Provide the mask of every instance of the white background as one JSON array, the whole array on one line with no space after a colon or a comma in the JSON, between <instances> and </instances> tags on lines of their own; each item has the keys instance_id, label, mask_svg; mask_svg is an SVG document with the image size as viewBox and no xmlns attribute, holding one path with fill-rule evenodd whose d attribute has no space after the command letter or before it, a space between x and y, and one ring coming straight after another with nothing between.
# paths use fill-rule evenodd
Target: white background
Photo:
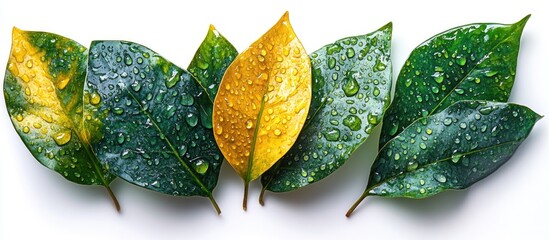
<instances>
[{"instance_id":1,"label":"white background","mask_svg":"<svg viewBox=\"0 0 549 240\"><path fill-rule=\"evenodd\" d=\"M219 217L205 198L177 198L138 188L118 179L111 185L122 206L122 213L117 213L103 188L75 185L36 162L12 128L2 96L0 105L0 239L221 239L250 238L273 239L360 239L452 239L545 238L549 232L549 198L548 119L541 119L511 160L494 174L465 191L449 191L425 200L367 198L350 219L344 217L345 212L362 192L377 148L377 136L368 140L339 171L319 183L285 194L266 194L266 206L262 207L256 202L261 187L257 181L251 185L248 212L241 209L243 186L237 174L226 163L222 168L219 182L214 194L223 211ZM319 1L196 1L175 5L170 1L153 0L142 3L134 1L97 0L84 4L79 1L2 0L0 4L0 66L6 66L11 42L11 27L16 26L22 29L53 32L73 39L86 46L94 39L130 40L148 46L180 66L187 66L211 23L241 51L271 27L286 10L290 10L290 18L295 31L309 53L340 38L368 33L391 21L394 25L392 57L395 76L414 47L433 35L452 27L475 22L513 23L532 13L522 38L516 81L510 101L528 106L543 116L549 113L548 75L549 37L547 28L549 9L542 1L418 1Z\"/></svg>"}]
</instances>

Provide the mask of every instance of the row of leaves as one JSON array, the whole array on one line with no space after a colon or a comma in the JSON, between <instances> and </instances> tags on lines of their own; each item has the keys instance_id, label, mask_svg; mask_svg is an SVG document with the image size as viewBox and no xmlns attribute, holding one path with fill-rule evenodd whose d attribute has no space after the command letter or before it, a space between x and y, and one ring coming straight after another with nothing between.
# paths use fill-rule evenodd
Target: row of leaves
<instances>
[{"instance_id":1,"label":"row of leaves","mask_svg":"<svg viewBox=\"0 0 549 240\"><path fill-rule=\"evenodd\" d=\"M513 86L521 33L529 16L514 24L472 24L448 30L429 39L412 52L399 75L393 101L391 105L392 68L390 57L392 24L388 24L369 34L341 39L308 55L292 29L287 12L275 25L241 54L212 26L187 69L180 68L144 46L127 41L93 41L89 50L72 40L50 33L13 30L13 42L4 81L4 93L9 114L17 132L34 157L45 166L56 171L69 180L80 184L105 186L119 209L118 203L108 185L117 177L147 189L178 196L207 196L219 213L219 207L211 194L217 183L221 164L225 158L243 179L245 184L244 205L245 209L249 182L261 177L263 188L260 199L262 205L265 191L286 192L317 182L338 169L371 134L374 128L383 120L379 153L372 167L366 190L347 215L367 196L424 198L449 189L463 189L490 174L507 161L541 117L526 107L506 102Z\"/></svg>"}]
</instances>

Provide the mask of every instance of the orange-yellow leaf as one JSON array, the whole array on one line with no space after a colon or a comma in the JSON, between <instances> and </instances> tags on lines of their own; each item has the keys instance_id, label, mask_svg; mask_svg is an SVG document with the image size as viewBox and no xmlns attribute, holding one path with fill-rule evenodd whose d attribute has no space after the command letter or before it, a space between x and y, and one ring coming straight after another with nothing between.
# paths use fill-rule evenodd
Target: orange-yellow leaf
<instances>
[{"instance_id":1,"label":"orange-yellow leaf","mask_svg":"<svg viewBox=\"0 0 549 240\"><path fill-rule=\"evenodd\" d=\"M311 67L308 55L292 29L287 13L266 33L245 51L239 55L226 71L214 102L213 122L216 140L224 156L243 179L247 183L257 178L267 170L289 150L298 136L307 116L311 98Z\"/></svg>"}]
</instances>

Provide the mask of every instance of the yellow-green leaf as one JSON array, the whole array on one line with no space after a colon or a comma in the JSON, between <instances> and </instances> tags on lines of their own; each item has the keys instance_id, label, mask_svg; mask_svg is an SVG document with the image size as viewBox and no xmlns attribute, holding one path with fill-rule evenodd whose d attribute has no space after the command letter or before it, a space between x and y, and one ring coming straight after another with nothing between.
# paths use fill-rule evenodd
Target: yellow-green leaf
<instances>
[{"instance_id":1,"label":"yellow-green leaf","mask_svg":"<svg viewBox=\"0 0 549 240\"><path fill-rule=\"evenodd\" d=\"M293 30L286 12L279 21L266 33L245 51L239 55L226 71L214 102L213 121L215 139L224 156L245 182L245 191L244 208L246 208L247 183L257 178L267 170L287 152L296 140L302 128L307 116L311 100L311 64L308 56Z\"/></svg>"},{"instance_id":2,"label":"yellow-green leaf","mask_svg":"<svg viewBox=\"0 0 549 240\"><path fill-rule=\"evenodd\" d=\"M86 71L87 49L73 40L54 34L42 32L29 32L13 28L12 48L6 71L4 85L4 94L8 111L15 129L31 153L41 164L59 173L68 180L79 184L90 185L102 185L106 187L118 208L118 204L108 186L115 177L103 168L91 150L88 139L83 126L83 108L82 97Z\"/></svg>"}]
</instances>

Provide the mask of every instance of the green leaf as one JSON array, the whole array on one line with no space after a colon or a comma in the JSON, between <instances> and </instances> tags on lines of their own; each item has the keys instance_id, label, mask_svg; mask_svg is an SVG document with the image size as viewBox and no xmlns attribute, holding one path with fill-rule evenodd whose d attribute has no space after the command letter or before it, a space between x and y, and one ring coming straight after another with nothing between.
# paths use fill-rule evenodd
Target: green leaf
<instances>
[{"instance_id":1,"label":"green leaf","mask_svg":"<svg viewBox=\"0 0 549 240\"><path fill-rule=\"evenodd\" d=\"M340 167L360 145L364 142L381 120L384 112L390 102L391 78L391 63L390 58L392 25L389 23L373 33L360 36L344 38L322 48L311 54L311 60L313 71L313 97L308 117L296 143L282 159L262 177L263 191L267 190L278 192L290 191L323 179Z\"/></svg>"},{"instance_id":2,"label":"green leaf","mask_svg":"<svg viewBox=\"0 0 549 240\"><path fill-rule=\"evenodd\" d=\"M535 123L542 117L526 107L509 103L474 101L461 101L456 103L439 113L417 120L385 145L380 151L371 169L370 177L367 188L361 198L349 212L353 210L364 197L372 195L387 197L425 198L450 189L463 189L486 177L503 165L507 161L530 132Z\"/></svg>"},{"instance_id":3,"label":"green leaf","mask_svg":"<svg viewBox=\"0 0 549 240\"><path fill-rule=\"evenodd\" d=\"M8 111L13 124L17 132L34 157L43 165L59 173L68 180L79 184L90 185L101 185L106 187L118 210L119 205L108 186L115 177L102 167L90 148L83 126L83 116L82 91L85 79L86 69L87 49L73 40L55 34L43 32L29 32L13 28L12 50L9 58L4 83L4 94Z\"/></svg>"},{"instance_id":4,"label":"green leaf","mask_svg":"<svg viewBox=\"0 0 549 240\"><path fill-rule=\"evenodd\" d=\"M188 70L198 81L207 92L211 102L213 102L217 93L217 90L227 67L231 64L238 54L238 53L234 46L222 35L211 24L207 35L195 54L188 68Z\"/></svg>"},{"instance_id":5,"label":"green leaf","mask_svg":"<svg viewBox=\"0 0 549 240\"><path fill-rule=\"evenodd\" d=\"M382 128L379 147L383 147L390 139L397 135L418 118L428 116L441 111L453 103L460 100L481 100L505 102L509 97L514 81L521 34L529 16L527 16L520 21L512 25L480 23L462 26L446 31L435 36L420 45L412 52L402 69L398 78L393 102L387 111Z\"/></svg>"},{"instance_id":6,"label":"green leaf","mask_svg":"<svg viewBox=\"0 0 549 240\"><path fill-rule=\"evenodd\" d=\"M214 139L211 124L202 120L203 109L211 109L212 104L205 91L191 74L168 61L150 49L135 43L120 41L94 41L91 45L88 66L88 76L85 90L86 118L92 132L92 146L101 161L115 174L126 181L151 190L178 196L191 196L195 195L208 197L218 212L220 212L212 194L217 181L222 159Z\"/></svg>"},{"instance_id":7,"label":"green leaf","mask_svg":"<svg viewBox=\"0 0 549 240\"><path fill-rule=\"evenodd\" d=\"M234 61L238 53L234 46L215 29L211 24L207 35L196 52L188 68L189 73L191 73L206 92L210 103L204 102L200 104L200 115L202 123L209 128L212 128L212 104L216 96L219 85L224 74L229 65ZM204 101L208 99L200 98Z\"/></svg>"}]
</instances>

